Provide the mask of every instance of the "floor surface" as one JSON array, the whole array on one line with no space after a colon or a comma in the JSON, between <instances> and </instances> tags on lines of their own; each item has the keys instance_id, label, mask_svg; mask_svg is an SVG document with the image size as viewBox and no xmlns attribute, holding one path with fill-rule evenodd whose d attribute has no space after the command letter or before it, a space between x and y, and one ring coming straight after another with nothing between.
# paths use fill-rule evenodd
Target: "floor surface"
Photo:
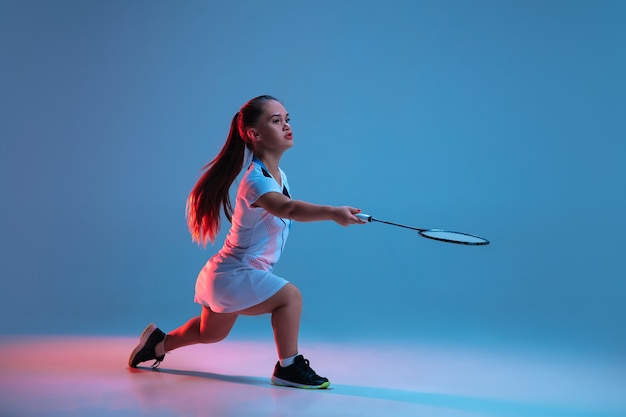
<instances>
[{"instance_id":1,"label":"floor surface","mask_svg":"<svg viewBox=\"0 0 626 417\"><path fill-rule=\"evenodd\" d=\"M227 340L217 344L192 346L169 353L157 372L149 368L129 369L126 365L128 356L138 339L125 337L0 336L0 416L8 416L247 416L314 416L473 417L482 416L549 417L569 416L609 417L626 416L626 370L607 358L561 353L416 344L395 345L383 343L301 343L302 350L318 373L332 380L331 390L310 391L272 386L268 380L276 360L272 342Z\"/></svg>"}]
</instances>

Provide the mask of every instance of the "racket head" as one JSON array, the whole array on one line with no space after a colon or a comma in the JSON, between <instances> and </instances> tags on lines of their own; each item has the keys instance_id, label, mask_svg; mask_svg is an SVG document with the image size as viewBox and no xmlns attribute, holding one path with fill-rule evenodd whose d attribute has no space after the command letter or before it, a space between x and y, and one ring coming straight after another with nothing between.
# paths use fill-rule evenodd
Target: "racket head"
<instances>
[{"instance_id":1,"label":"racket head","mask_svg":"<svg viewBox=\"0 0 626 417\"><path fill-rule=\"evenodd\" d=\"M475 246L489 245L489 240L477 236L465 233L438 229L425 229L418 232L422 237L449 243L461 244Z\"/></svg>"}]
</instances>

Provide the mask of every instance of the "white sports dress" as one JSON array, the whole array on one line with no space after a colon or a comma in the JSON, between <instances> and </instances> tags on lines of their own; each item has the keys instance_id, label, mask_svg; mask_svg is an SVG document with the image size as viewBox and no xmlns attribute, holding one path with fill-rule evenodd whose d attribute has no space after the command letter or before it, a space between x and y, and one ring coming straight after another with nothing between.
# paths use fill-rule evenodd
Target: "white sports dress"
<instances>
[{"instance_id":1,"label":"white sports dress","mask_svg":"<svg viewBox=\"0 0 626 417\"><path fill-rule=\"evenodd\" d=\"M273 266L278 261L283 250L293 221L274 216L260 207L253 207L254 203L263 195L270 192L278 192L290 197L289 187L285 173L279 168L282 186L270 175L268 171L258 159L254 158L239 184L231 226L222 249L206 263L197 278L195 292L195 302L208 307L219 313L236 312L256 305L268 299L281 289L288 281L272 273Z\"/></svg>"}]
</instances>

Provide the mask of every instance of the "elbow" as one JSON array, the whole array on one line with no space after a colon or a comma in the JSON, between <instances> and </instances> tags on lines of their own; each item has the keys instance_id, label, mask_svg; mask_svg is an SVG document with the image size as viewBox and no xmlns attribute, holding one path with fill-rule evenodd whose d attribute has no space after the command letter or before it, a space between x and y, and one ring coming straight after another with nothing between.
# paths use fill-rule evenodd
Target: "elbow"
<instances>
[{"instance_id":1,"label":"elbow","mask_svg":"<svg viewBox=\"0 0 626 417\"><path fill-rule=\"evenodd\" d=\"M298 221L299 213L299 212L296 201L291 200L285 204L281 209L280 212L279 217Z\"/></svg>"}]
</instances>

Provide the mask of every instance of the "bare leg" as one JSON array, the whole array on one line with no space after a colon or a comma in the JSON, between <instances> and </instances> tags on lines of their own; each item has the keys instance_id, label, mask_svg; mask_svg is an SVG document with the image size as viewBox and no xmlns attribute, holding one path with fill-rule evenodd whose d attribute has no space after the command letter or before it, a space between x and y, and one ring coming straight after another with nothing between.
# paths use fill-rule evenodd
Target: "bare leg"
<instances>
[{"instance_id":1,"label":"bare leg","mask_svg":"<svg viewBox=\"0 0 626 417\"><path fill-rule=\"evenodd\" d=\"M231 313L217 313L203 305L201 316L195 317L191 319L185 324L167 334L164 344L165 351L168 352L181 347L201 343L213 343L224 339L230 332L238 316L237 314Z\"/></svg>"},{"instance_id":2,"label":"bare leg","mask_svg":"<svg viewBox=\"0 0 626 417\"><path fill-rule=\"evenodd\" d=\"M246 315L256 315L272 313L272 325L274 332L275 340L279 358L286 358L298 354L298 337L302 307L302 297L300 291L292 284L287 284L271 298L253 307L237 312L237 314Z\"/></svg>"}]
</instances>

